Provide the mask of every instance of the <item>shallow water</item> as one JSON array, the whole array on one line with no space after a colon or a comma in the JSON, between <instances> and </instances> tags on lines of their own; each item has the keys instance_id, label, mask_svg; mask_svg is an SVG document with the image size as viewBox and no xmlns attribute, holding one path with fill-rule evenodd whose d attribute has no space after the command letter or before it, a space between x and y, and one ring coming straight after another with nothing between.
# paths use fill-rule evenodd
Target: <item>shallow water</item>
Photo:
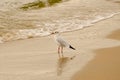
<instances>
[{"instance_id":1,"label":"shallow water","mask_svg":"<svg viewBox=\"0 0 120 80\"><path fill-rule=\"evenodd\" d=\"M23 0L25 1L17 0L2 0L0 4L0 40L1 44L3 42L14 40L30 38L41 36L43 36L50 35L52 31L57 31L61 32L70 31L81 29L85 27L87 27L94 24L94 23L104 19L109 18L119 13L120 11L120 7L118 2L115 2L119 0L112 1L114 0L103 0L99 1L93 0L90 1L86 0L71 0L61 3L59 3L55 5L50 7L46 7L41 9L35 9L24 11L19 9L19 7L27 3L35 1L33 0Z\"/></svg>"}]
</instances>

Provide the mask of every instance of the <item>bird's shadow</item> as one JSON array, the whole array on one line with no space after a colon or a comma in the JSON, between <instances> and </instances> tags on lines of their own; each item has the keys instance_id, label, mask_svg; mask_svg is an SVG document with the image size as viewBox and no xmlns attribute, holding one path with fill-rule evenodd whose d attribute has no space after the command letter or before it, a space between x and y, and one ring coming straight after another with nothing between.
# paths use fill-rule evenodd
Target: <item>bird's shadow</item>
<instances>
[{"instance_id":1,"label":"bird's shadow","mask_svg":"<svg viewBox=\"0 0 120 80\"><path fill-rule=\"evenodd\" d=\"M75 58L75 56L71 57L62 57L58 59L57 66L57 74L58 76L62 75L63 71L63 70L67 64L69 62Z\"/></svg>"}]
</instances>

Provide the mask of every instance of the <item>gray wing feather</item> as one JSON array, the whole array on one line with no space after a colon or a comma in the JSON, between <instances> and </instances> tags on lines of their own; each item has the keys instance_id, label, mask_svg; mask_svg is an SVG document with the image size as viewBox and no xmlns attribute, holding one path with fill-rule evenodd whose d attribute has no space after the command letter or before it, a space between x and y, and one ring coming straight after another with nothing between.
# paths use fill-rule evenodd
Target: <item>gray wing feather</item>
<instances>
[{"instance_id":1,"label":"gray wing feather","mask_svg":"<svg viewBox=\"0 0 120 80\"><path fill-rule=\"evenodd\" d=\"M59 45L65 47L69 47L69 44L63 39L59 37L56 39Z\"/></svg>"}]
</instances>

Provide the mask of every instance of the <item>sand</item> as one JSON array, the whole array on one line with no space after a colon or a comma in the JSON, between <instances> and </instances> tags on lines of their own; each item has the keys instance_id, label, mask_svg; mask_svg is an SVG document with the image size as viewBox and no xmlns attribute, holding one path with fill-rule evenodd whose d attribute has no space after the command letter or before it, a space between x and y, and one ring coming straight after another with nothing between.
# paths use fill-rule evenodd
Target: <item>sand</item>
<instances>
[{"instance_id":1,"label":"sand","mask_svg":"<svg viewBox=\"0 0 120 80\"><path fill-rule=\"evenodd\" d=\"M119 40L120 40L120 29L119 29L115 31L114 31L109 35L106 37L109 38Z\"/></svg>"},{"instance_id":2,"label":"sand","mask_svg":"<svg viewBox=\"0 0 120 80\"><path fill-rule=\"evenodd\" d=\"M80 71L75 74L72 78L72 80L120 80L120 63L119 65L120 61L120 57L119 59L120 53L120 43L118 46L114 47L104 48L94 50L94 51L96 54L95 59L94 59L87 64L83 69L83 70ZM116 40L120 41L120 29L119 29L117 30L116 30L112 32L107 37L106 35L106 39ZM119 19L116 20L120 20L120 16ZM119 27L119 24L118 25Z\"/></svg>"},{"instance_id":3,"label":"sand","mask_svg":"<svg viewBox=\"0 0 120 80\"><path fill-rule=\"evenodd\" d=\"M120 73L120 63L119 65L120 61L119 57L120 55L120 46L115 47L107 48L106 48L95 50L96 55L97 54L95 58L96 59L94 59L84 67L85 68L81 71L80 71L77 73L76 74L73 78L73 80L120 80L120 75L119 77ZM120 35L119 37L120 33L120 30L117 30L115 31L110 35L106 38L109 38L119 40L120 40Z\"/></svg>"},{"instance_id":4,"label":"sand","mask_svg":"<svg viewBox=\"0 0 120 80\"><path fill-rule=\"evenodd\" d=\"M118 64L120 60L119 57L118 59L119 55L117 52L113 54L112 52L116 51L117 47L115 46L120 46L120 41L112 38L106 38L106 36L119 29L120 29L120 15L117 15L113 17L112 18L101 21L90 27L85 28L81 30L70 32L60 34L70 43L70 44L76 48L76 51L71 50L69 49L65 49L64 52L64 58L59 58L57 52L57 46L53 39L53 35L49 36L31 39L22 40L7 42L3 44L0 44L0 80L70 80L71 78L74 80L97 80L101 79L106 80L106 78L111 77L108 79L114 80L118 80L119 78L119 64ZM110 54L107 52L109 49L105 49L105 50L99 48L110 48ZM103 75L103 70L104 72L105 75ZM115 47L114 49L110 47ZM97 49L99 51L94 51ZM110 67L109 68L110 65L114 65ZM106 56L107 57L109 58L107 60ZM92 73L90 72L93 71Z\"/></svg>"}]
</instances>

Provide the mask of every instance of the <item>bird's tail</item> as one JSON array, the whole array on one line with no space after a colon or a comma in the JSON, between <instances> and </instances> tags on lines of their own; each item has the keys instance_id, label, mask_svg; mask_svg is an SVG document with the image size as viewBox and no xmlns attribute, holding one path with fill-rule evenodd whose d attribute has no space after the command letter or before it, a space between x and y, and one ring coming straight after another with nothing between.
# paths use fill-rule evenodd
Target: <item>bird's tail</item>
<instances>
[{"instance_id":1,"label":"bird's tail","mask_svg":"<svg viewBox=\"0 0 120 80\"><path fill-rule=\"evenodd\" d=\"M77 50L75 48L70 45L69 44L69 48L74 49L72 50Z\"/></svg>"}]
</instances>

